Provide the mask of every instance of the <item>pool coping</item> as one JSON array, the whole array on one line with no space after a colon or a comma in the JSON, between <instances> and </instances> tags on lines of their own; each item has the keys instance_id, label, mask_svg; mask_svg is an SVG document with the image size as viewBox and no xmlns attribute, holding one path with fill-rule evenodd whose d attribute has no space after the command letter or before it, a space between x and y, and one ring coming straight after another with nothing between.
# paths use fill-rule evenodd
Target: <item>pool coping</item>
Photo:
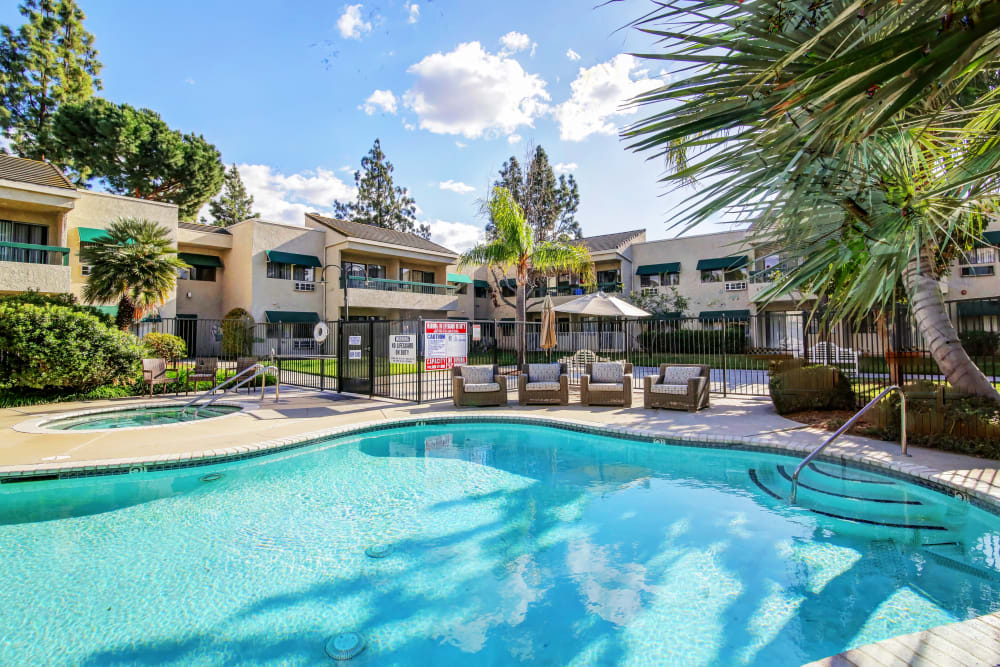
<instances>
[{"instance_id":1,"label":"pool coping","mask_svg":"<svg viewBox=\"0 0 1000 667\"><path fill-rule=\"evenodd\" d=\"M28 419L10 426L12 430L23 433L49 435L79 434L81 431L47 428L45 424L97 414L120 412L141 409L171 408L176 409L184 407L173 401L160 400L114 406L76 410ZM161 424L103 429L82 429L88 433L98 434L105 433L139 431L169 427L188 422L178 422ZM231 413L209 418L215 420L234 416L253 409L256 404L228 399L218 401L212 404L241 408Z\"/></svg>"}]
</instances>

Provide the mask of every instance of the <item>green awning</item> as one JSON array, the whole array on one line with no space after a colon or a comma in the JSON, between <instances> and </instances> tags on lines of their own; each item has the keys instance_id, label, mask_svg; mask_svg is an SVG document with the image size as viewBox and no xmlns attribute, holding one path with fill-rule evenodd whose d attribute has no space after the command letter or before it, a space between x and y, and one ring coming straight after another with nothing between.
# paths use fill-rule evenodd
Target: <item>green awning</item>
<instances>
[{"instance_id":1,"label":"green awning","mask_svg":"<svg viewBox=\"0 0 1000 667\"><path fill-rule=\"evenodd\" d=\"M744 255L740 256L733 256L709 259L702 259L698 261L696 269L700 270L730 270L740 268L746 266L749 262L748 256Z\"/></svg>"},{"instance_id":2,"label":"green awning","mask_svg":"<svg viewBox=\"0 0 1000 667\"><path fill-rule=\"evenodd\" d=\"M90 307L92 307L96 309L105 314L115 317L117 316L118 306L112 305L95 305Z\"/></svg>"},{"instance_id":3,"label":"green awning","mask_svg":"<svg viewBox=\"0 0 1000 667\"><path fill-rule=\"evenodd\" d=\"M499 281L501 282L498 284L502 287L506 287L515 291L517 287L516 278L506 278Z\"/></svg>"},{"instance_id":4,"label":"green awning","mask_svg":"<svg viewBox=\"0 0 1000 667\"><path fill-rule=\"evenodd\" d=\"M680 272L680 262L671 262L665 263L639 266L636 272L637 275L648 275L671 274Z\"/></svg>"},{"instance_id":5,"label":"green awning","mask_svg":"<svg viewBox=\"0 0 1000 667\"><path fill-rule=\"evenodd\" d=\"M658 315L656 319L669 321L682 319L683 315L681 311L672 311L668 312L664 312Z\"/></svg>"},{"instance_id":6,"label":"green awning","mask_svg":"<svg viewBox=\"0 0 1000 667\"><path fill-rule=\"evenodd\" d=\"M448 273L447 276L447 282L458 283L472 284L473 281L471 277L466 276L462 274Z\"/></svg>"},{"instance_id":7,"label":"green awning","mask_svg":"<svg viewBox=\"0 0 1000 667\"><path fill-rule=\"evenodd\" d=\"M967 301L961 301L957 302L957 310L959 316L995 316L1000 315L1000 300L971 300Z\"/></svg>"},{"instance_id":8,"label":"green awning","mask_svg":"<svg viewBox=\"0 0 1000 667\"><path fill-rule=\"evenodd\" d=\"M737 309L732 310L704 311L699 312L699 319L703 321L709 321L725 319L731 321L736 321L740 320L745 321L749 320L750 316L750 312L747 308L743 310Z\"/></svg>"},{"instance_id":9,"label":"green awning","mask_svg":"<svg viewBox=\"0 0 1000 667\"><path fill-rule=\"evenodd\" d=\"M268 261L276 263L291 264L301 266L318 267L322 267L322 263L317 256L310 255L269 250L266 253Z\"/></svg>"},{"instance_id":10,"label":"green awning","mask_svg":"<svg viewBox=\"0 0 1000 667\"><path fill-rule=\"evenodd\" d=\"M475 288L489 288L489 285L490 286L488 281L480 280L474 280L473 283Z\"/></svg>"},{"instance_id":11,"label":"green awning","mask_svg":"<svg viewBox=\"0 0 1000 667\"><path fill-rule=\"evenodd\" d=\"M987 231L982 234L984 240L986 244L994 246L1000 246L1000 231Z\"/></svg>"},{"instance_id":12,"label":"green awning","mask_svg":"<svg viewBox=\"0 0 1000 667\"><path fill-rule=\"evenodd\" d=\"M86 227L78 227L79 237L79 242L97 242L101 239L108 240L107 231L103 229L90 228Z\"/></svg>"},{"instance_id":13,"label":"green awning","mask_svg":"<svg viewBox=\"0 0 1000 667\"><path fill-rule=\"evenodd\" d=\"M192 253L178 253L178 258L183 261L192 266L213 267L222 268L223 264L218 256Z\"/></svg>"},{"instance_id":14,"label":"green awning","mask_svg":"<svg viewBox=\"0 0 1000 667\"><path fill-rule=\"evenodd\" d=\"M265 311L265 315L270 323L316 323L320 321L318 313L307 311Z\"/></svg>"}]
</instances>

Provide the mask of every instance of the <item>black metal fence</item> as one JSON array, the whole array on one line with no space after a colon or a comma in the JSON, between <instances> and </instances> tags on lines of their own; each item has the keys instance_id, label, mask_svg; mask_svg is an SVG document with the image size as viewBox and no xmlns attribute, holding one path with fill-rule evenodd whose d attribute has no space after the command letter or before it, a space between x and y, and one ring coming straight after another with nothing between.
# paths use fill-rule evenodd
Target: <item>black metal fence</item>
<instances>
[{"instance_id":1,"label":"black metal fence","mask_svg":"<svg viewBox=\"0 0 1000 667\"><path fill-rule=\"evenodd\" d=\"M638 387L646 375L656 374L661 363L708 364L711 392L725 396L767 396L771 362L793 358L837 366L850 378L861 406L886 386L924 380L943 384L944 379L917 332L904 316L890 323L873 320L854 326L821 327L804 312L767 312L742 319L705 319L695 318L559 322L556 348L544 351L540 346L540 322L466 321L468 335L467 364L497 364L504 373L516 375L518 332L524 332L528 362L559 361L567 364L571 385L577 385L587 361L631 361ZM254 323L238 320L174 319L137 323L135 330L140 337L152 331L175 334L186 341L189 357L217 357L223 367L234 366L239 357L270 359L279 367L281 383L417 402L451 398L451 370L434 370L425 345L424 320L327 321L328 335L321 341L314 336L315 323ZM988 300L977 306L948 304L974 362L995 382L1000 382L1000 300ZM392 352L398 346L412 348L411 356L402 360Z\"/></svg>"}]
</instances>

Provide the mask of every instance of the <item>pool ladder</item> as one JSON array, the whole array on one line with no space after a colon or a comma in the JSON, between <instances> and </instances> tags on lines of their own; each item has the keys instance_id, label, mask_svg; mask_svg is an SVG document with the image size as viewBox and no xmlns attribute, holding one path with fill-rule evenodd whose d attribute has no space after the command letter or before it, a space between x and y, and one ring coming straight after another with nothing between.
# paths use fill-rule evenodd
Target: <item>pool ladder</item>
<instances>
[{"instance_id":1,"label":"pool ladder","mask_svg":"<svg viewBox=\"0 0 1000 667\"><path fill-rule=\"evenodd\" d=\"M194 408L194 413L196 417L200 409L205 408L224 396L230 391L241 387L261 376L271 371L275 372L276 379L274 397L276 403L279 399L279 393L280 382L277 381L279 372L278 368L272 365L266 366L260 363L255 364L226 379L214 386L210 392L211 397L207 402L200 404L196 403L210 394L204 394L196 396L184 406L180 415L184 416L189 408ZM226 385L250 374L239 382L222 390ZM266 388L266 381L261 389L261 401L263 401ZM214 393L219 390L223 391L218 394Z\"/></svg>"},{"instance_id":2,"label":"pool ladder","mask_svg":"<svg viewBox=\"0 0 1000 667\"><path fill-rule=\"evenodd\" d=\"M795 504L797 496L798 480L800 474L807 464L829 445L851 428L857 420L884 397L893 391L898 391L901 399L901 451L904 456L910 456L907 451L906 416L906 400L904 392L899 386L893 385L880 392L877 396L843 424L837 431L818 447L805 457L797 467L792 475L792 482L789 500L790 504Z\"/></svg>"}]
</instances>

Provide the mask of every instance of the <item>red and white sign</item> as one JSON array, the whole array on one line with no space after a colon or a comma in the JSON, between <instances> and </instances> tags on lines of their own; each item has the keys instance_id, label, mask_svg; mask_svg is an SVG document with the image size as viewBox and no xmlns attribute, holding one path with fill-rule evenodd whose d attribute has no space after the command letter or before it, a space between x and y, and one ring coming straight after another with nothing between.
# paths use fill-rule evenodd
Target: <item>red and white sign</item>
<instances>
[{"instance_id":1,"label":"red and white sign","mask_svg":"<svg viewBox=\"0 0 1000 667\"><path fill-rule=\"evenodd\" d=\"M450 321L425 321L424 346L425 370L447 370L456 365L462 365L467 363L468 342L468 322Z\"/></svg>"}]
</instances>

